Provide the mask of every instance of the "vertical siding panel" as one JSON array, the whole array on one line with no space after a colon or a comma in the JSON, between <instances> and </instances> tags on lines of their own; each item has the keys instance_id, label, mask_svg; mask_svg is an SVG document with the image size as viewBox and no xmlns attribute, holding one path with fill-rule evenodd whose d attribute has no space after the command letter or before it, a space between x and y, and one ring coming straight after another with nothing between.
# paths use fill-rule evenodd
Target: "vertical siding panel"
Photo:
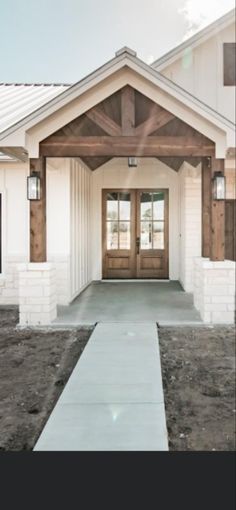
<instances>
[{"instance_id":1,"label":"vertical siding panel","mask_svg":"<svg viewBox=\"0 0 236 510\"><path fill-rule=\"evenodd\" d=\"M70 159L71 186L70 194L71 200L71 298L73 299L80 291L91 280L90 269L90 180L91 178L88 170L76 160Z\"/></svg>"}]
</instances>

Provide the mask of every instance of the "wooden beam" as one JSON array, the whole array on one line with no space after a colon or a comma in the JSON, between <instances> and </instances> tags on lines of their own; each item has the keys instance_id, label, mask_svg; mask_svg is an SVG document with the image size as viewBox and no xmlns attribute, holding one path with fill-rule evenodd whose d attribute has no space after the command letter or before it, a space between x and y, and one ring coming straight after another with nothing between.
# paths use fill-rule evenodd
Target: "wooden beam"
<instances>
[{"instance_id":1,"label":"wooden beam","mask_svg":"<svg viewBox=\"0 0 236 510\"><path fill-rule=\"evenodd\" d=\"M214 154L214 144L210 142L200 140L194 137L168 136L151 136L144 139L134 136L123 136L119 137L101 136L85 136L81 137L71 136L66 137L54 135L40 143L40 151L41 155L55 157L109 156L112 157L126 157L130 155L140 157L177 156L209 156Z\"/></svg>"},{"instance_id":2,"label":"wooden beam","mask_svg":"<svg viewBox=\"0 0 236 510\"><path fill-rule=\"evenodd\" d=\"M129 136L134 134L135 126L135 93L134 89L129 86L125 86L121 91L121 116L122 130L122 134L126 136Z\"/></svg>"},{"instance_id":3,"label":"wooden beam","mask_svg":"<svg viewBox=\"0 0 236 510\"><path fill-rule=\"evenodd\" d=\"M102 129L109 135L113 136L117 136L121 135L121 126L120 126L112 119L108 116L98 107L94 107L94 108L88 111L85 115Z\"/></svg>"},{"instance_id":4,"label":"wooden beam","mask_svg":"<svg viewBox=\"0 0 236 510\"><path fill-rule=\"evenodd\" d=\"M36 201L30 201L30 262L46 262L46 159L43 157L36 159L30 159L30 176L35 172L39 174L41 181L41 196L40 200Z\"/></svg>"},{"instance_id":5,"label":"wooden beam","mask_svg":"<svg viewBox=\"0 0 236 510\"><path fill-rule=\"evenodd\" d=\"M170 121L174 119L174 115L167 111L163 111L150 117L145 121L141 124L135 128L135 134L138 136L148 136L160 128L165 125Z\"/></svg>"},{"instance_id":6,"label":"wooden beam","mask_svg":"<svg viewBox=\"0 0 236 510\"><path fill-rule=\"evenodd\" d=\"M210 255L211 232L210 231L211 205L212 184L211 167L211 162L210 158L202 158L202 257L209 257Z\"/></svg>"},{"instance_id":7,"label":"wooden beam","mask_svg":"<svg viewBox=\"0 0 236 510\"><path fill-rule=\"evenodd\" d=\"M210 255L210 260L215 261L223 261L225 258L225 200L214 200L211 192L211 219L210 217L211 225L211 232ZM222 171L220 172L224 173L224 159L216 159L212 156L211 163L211 177L213 180L215 172Z\"/></svg>"}]
</instances>

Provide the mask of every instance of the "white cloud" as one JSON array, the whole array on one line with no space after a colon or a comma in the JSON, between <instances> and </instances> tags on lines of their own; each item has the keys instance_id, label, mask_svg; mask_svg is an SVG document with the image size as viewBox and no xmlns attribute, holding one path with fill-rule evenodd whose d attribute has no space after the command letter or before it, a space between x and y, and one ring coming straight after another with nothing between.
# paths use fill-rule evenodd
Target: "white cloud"
<instances>
[{"instance_id":1,"label":"white cloud","mask_svg":"<svg viewBox=\"0 0 236 510\"><path fill-rule=\"evenodd\" d=\"M235 6L234 0L224 0L224 2L221 0L186 0L185 4L183 8L179 9L179 12L184 15L188 23L188 27L187 32L184 37L184 40L191 36L198 30L202 28L215 20L223 15Z\"/></svg>"}]
</instances>

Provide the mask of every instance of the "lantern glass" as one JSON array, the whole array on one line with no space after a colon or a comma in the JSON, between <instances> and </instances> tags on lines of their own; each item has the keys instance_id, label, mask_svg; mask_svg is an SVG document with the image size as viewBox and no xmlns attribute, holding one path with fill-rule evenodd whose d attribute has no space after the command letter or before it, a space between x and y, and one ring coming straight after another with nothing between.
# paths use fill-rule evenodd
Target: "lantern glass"
<instances>
[{"instance_id":1,"label":"lantern glass","mask_svg":"<svg viewBox=\"0 0 236 510\"><path fill-rule=\"evenodd\" d=\"M128 160L128 166L131 167L137 167L137 158L135 157L129 157Z\"/></svg>"},{"instance_id":2,"label":"lantern glass","mask_svg":"<svg viewBox=\"0 0 236 510\"><path fill-rule=\"evenodd\" d=\"M225 178L223 174L219 172L215 174L213 182L213 198L216 200L224 200L225 198Z\"/></svg>"},{"instance_id":3,"label":"lantern glass","mask_svg":"<svg viewBox=\"0 0 236 510\"><path fill-rule=\"evenodd\" d=\"M40 200L40 179L38 176L34 175L27 177L27 196L28 200Z\"/></svg>"}]
</instances>

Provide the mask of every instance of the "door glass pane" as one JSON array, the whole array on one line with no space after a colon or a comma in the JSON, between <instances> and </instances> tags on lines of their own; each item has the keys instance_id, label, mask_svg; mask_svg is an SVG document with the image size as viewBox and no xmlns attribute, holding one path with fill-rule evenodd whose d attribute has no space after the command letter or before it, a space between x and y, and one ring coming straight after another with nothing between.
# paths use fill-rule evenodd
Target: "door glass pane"
<instances>
[{"instance_id":1,"label":"door glass pane","mask_svg":"<svg viewBox=\"0 0 236 510\"><path fill-rule=\"evenodd\" d=\"M152 219L152 193L148 193L148 192L146 193L141 193L141 220L145 220Z\"/></svg>"},{"instance_id":2,"label":"door glass pane","mask_svg":"<svg viewBox=\"0 0 236 510\"><path fill-rule=\"evenodd\" d=\"M130 220L130 209L131 211L130 202L130 193L126 193L124 192L119 194L120 204L120 220Z\"/></svg>"},{"instance_id":3,"label":"door glass pane","mask_svg":"<svg viewBox=\"0 0 236 510\"><path fill-rule=\"evenodd\" d=\"M141 240L140 238L141 249L152 249L152 224L153 223L149 222L142 221L141 224Z\"/></svg>"},{"instance_id":4,"label":"door glass pane","mask_svg":"<svg viewBox=\"0 0 236 510\"><path fill-rule=\"evenodd\" d=\"M160 193L153 193L153 219L156 220L164 220L164 193L162 192L158 192Z\"/></svg>"},{"instance_id":5,"label":"door glass pane","mask_svg":"<svg viewBox=\"0 0 236 510\"><path fill-rule=\"evenodd\" d=\"M130 249L130 222L119 222L119 248L122 249Z\"/></svg>"},{"instance_id":6,"label":"door glass pane","mask_svg":"<svg viewBox=\"0 0 236 510\"><path fill-rule=\"evenodd\" d=\"M118 193L112 192L114 193L108 193L107 196L107 219L110 220L117 220L118 218Z\"/></svg>"},{"instance_id":7,"label":"door glass pane","mask_svg":"<svg viewBox=\"0 0 236 510\"><path fill-rule=\"evenodd\" d=\"M164 249L164 222L162 221L158 221L160 222L153 222L153 248L156 249Z\"/></svg>"},{"instance_id":8,"label":"door glass pane","mask_svg":"<svg viewBox=\"0 0 236 510\"><path fill-rule=\"evenodd\" d=\"M110 221L108 221L107 224L107 249L109 250L118 249L118 222Z\"/></svg>"}]
</instances>

